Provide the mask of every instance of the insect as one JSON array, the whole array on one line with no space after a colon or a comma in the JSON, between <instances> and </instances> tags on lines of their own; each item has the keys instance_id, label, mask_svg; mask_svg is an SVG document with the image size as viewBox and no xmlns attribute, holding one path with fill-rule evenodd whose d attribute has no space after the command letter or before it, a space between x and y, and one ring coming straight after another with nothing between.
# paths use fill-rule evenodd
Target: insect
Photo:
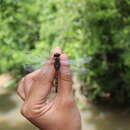
<instances>
[{"instance_id":1,"label":"insect","mask_svg":"<svg viewBox=\"0 0 130 130\"><path fill-rule=\"evenodd\" d=\"M80 75L86 75L90 70L86 67L87 63L88 65L92 59L91 57L84 57L80 58L70 59L68 64L70 65L71 69L73 74ZM28 64L24 64L24 71L26 71L26 75L28 73L30 73L36 70L37 69L42 67L44 63L46 63L48 59L36 56L33 56L29 54L25 56L26 60ZM54 67L56 71L55 78L53 82L53 84L55 88L55 92L59 91L58 90L58 73L60 70L61 72L60 67L63 62L64 65L65 61L61 60L63 61L60 61L60 55L59 53L55 53L54 56Z\"/></svg>"},{"instance_id":2,"label":"insect","mask_svg":"<svg viewBox=\"0 0 130 130\"><path fill-rule=\"evenodd\" d=\"M54 66L54 67L56 71L55 78L53 82L54 82L55 90L56 88L55 92L57 93L58 89L58 72L60 68L60 54L59 53L55 53L54 56L54 61L55 59Z\"/></svg>"}]
</instances>

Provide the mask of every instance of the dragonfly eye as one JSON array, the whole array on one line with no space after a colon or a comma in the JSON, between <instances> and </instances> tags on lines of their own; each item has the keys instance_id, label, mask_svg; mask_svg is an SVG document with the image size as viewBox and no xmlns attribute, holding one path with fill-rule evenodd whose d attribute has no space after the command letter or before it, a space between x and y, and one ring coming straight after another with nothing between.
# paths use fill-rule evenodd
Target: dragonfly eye
<instances>
[{"instance_id":1,"label":"dragonfly eye","mask_svg":"<svg viewBox=\"0 0 130 130\"><path fill-rule=\"evenodd\" d=\"M61 55L59 53L55 53L54 56L55 57L59 57Z\"/></svg>"}]
</instances>

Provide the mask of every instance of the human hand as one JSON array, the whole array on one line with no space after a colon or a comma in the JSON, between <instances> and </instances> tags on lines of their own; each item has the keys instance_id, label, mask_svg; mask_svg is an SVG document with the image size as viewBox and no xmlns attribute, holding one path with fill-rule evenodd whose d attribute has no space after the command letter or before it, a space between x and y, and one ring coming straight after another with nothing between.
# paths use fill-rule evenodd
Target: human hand
<instances>
[{"instance_id":1,"label":"human hand","mask_svg":"<svg viewBox=\"0 0 130 130\"><path fill-rule=\"evenodd\" d=\"M52 61L54 60L53 57L54 54L51 56L48 62L44 67L29 74L24 77L20 82L19 86L17 90L18 94L22 99L24 102L23 107L22 105L21 111L22 115L26 118L41 130L81 130L81 123L80 114L78 109L76 106L75 101L73 96L72 85L72 77L70 69L68 64L68 59L67 55L62 53L60 48L56 48L54 52L55 53L59 53L61 54L60 59L61 61L65 61L65 63L61 64L60 70L58 76L59 87L58 88L58 92L55 98L52 100L47 99L47 97L51 90L52 86L52 82L55 76L55 70L54 65Z\"/></svg>"}]
</instances>

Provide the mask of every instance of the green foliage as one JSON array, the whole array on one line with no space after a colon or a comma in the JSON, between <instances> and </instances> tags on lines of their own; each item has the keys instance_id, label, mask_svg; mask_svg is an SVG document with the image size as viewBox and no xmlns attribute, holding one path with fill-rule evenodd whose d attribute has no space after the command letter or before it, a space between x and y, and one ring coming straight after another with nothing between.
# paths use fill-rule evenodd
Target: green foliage
<instances>
[{"instance_id":1,"label":"green foliage","mask_svg":"<svg viewBox=\"0 0 130 130\"><path fill-rule=\"evenodd\" d=\"M22 53L23 50L30 50L34 48L35 48L35 43L39 38L38 39L39 33L39 22L37 16L40 10L38 8L38 3L34 3L30 1L26 1L28 2L17 0L18 1L6 0L1 0L0 9L0 53L0 72L11 71L21 71L22 64L21 63L23 62Z\"/></svg>"},{"instance_id":2,"label":"green foliage","mask_svg":"<svg viewBox=\"0 0 130 130\"><path fill-rule=\"evenodd\" d=\"M130 103L130 93L129 95L130 87L130 19L130 4L129 0L61 0L0 0L0 73L10 72L17 79L7 84L8 87L19 79L26 73L24 69L24 65L29 63L28 56L30 54L34 56L46 57L55 46L59 46L63 48L65 52L69 54L69 56L75 58L88 56L88 55L92 57L92 60L90 64L85 66L91 70L88 75L80 77L84 83L83 92L86 96L94 101L116 102L120 104L125 103Z\"/></svg>"},{"instance_id":3,"label":"green foliage","mask_svg":"<svg viewBox=\"0 0 130 130\"><path fill-rule=\"evenodd\" d=\"M87 84L87 86L84 91L85 95L95 101L101 101L109 103L115 102L121 104L126 103L130 103L130 93L129 95L130 89L130 34L130 4L129 0L87 0L86 5L83 16L84 16L83 27L85 28L84 31L84 38L85 38L83 42L84 45L88 55L92 57L92 61L87 67L92 71L87 75L87 79L85 76L84 80Z\"/></svg>"},{"instance_id":4,"label":"green foliage","mask_svg":"<svg viewBox=\"0 0 130 130\"><path fill-rule=\"evenodd\" d=\"M80 48L79 45L82 38L80 17L79 13L82 8L81 7L83 2L78 0L52 0L54 1L48 0L1 0L0 3L0 73L11 72L15 77L19 79L25 73L23 67L28 61L26 52L33 54L33 56L37 55L41 55L41 57L45 57L49 54L50 50L56 46L64 47L64 50L72 57L77 57L79 56L76 51ZM79 53L80 55L81 51L80 49Z\"/></svg>"}]
</instances>

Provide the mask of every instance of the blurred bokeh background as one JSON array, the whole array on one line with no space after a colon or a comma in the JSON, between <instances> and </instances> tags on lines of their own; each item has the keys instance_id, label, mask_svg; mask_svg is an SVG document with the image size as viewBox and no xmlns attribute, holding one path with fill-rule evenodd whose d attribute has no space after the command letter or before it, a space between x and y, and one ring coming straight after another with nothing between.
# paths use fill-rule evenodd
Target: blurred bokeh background
<instances>
[{"instance_id":1,"label":"blurred bokeh background","mask_svg":"<svg viewBox=\"0 0 130 130\"><path fill-rule=\"evenodd\" d=\"M20 115L19 110L22 103L15 92L21 77L33 70L32 65L35 69L41 65L44 60L56 46L60 47L69 55L70 59L73 59L73 65L77 65L77 70L81 71L81 67L85 70L90 70L86 73L76 74L74 72L74 83L75 97L82 116L83 130L130 130L130 111L129 107L130 103L130 0L0 0L0 130L35 130L36 128L27 121ZM90 63L85 62L91 57ZM80 65L80 61L85 61Z\"/></svg>"}]
</instances>

